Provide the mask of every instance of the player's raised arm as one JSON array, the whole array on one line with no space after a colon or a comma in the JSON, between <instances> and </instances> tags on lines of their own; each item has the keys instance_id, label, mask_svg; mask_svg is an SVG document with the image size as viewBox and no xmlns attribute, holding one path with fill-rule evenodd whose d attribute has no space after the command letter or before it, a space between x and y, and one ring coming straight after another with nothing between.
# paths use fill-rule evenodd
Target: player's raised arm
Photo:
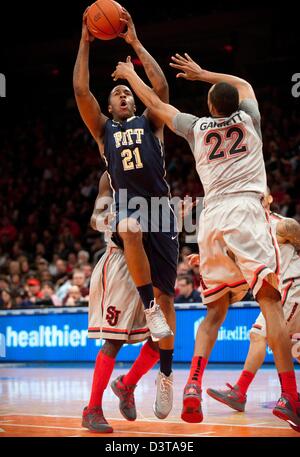
<instances>
[{"instance_id":1,"label":"player's raised arm","mask_svg":"<svg viewBox=\"0 0 300 457\"><path fill-rule=\"evenodd\" d=\"M112 191L109 180L107 172L104 172L101 177L99 181L99 189L90 221L90 225L94 230L103 231L107 230L109 222L108 217L110 210L112 202Z\"/></svg>"},{"instance_id":2,"label":"player's raised arm","mask_svg":"<svg viewBox=\"0 0 300 457\"><path fill-rule=\"evenodd\" d=\"M276 231L277 237L278 237L280 242L283 243L289 242L290 243L294 246L297 251L300 251L300 224L294 219L290 218L286 218L280 221L279 221L276 227Z\"/></svg>"},{"instance_id":3,"label":"player's raised arm","mask_svg":"<svg viewBox=\"0 0 300 457\"><path fill-rule=\"evenodd\" d=\"M126 79L130 84L132 88L136 94L145 105L147 107L148 107L161 122L167 124L171 130L175 131L173 120L179 111L176 108L169 104L162 102L158 96L155 91L145 84L142 80L136 73L132 63L130 57L128 57L126 62L119 62L112 76L115 81L119 79Z\"/></svg>"},{"instance_id":4,"label":"player's raised arm","mask_svg":"<svg viewBox=\"0 0 300 457\"><path fill-rule=\"evenodd\" d=\"M98 144L104 132L104 128L107 118L101 111L99 104L91 92L89 86L89 53L90 43L93 39L88 30L86 23L86 19L87 9L83 15L82 32L79 49L73 73L73 86L78 109L83 120Z\"/></svg>"},{"instance_id":5,"label":"player's raised arm","mask_svg":"<svg viewBox=\"0 0 300 457\"><path fill-rule=\"evenodd\" d=\"M152 86L154 91L163 102L168 103L169 101L169 89L167 81L165 76L161 68L154 58L151 55L144 47L138 38L134 24L131 16L127 10L123 7L123 17L122 21L126 23L127 27L127 31L125 33L121 33L119 36L125 39L128 44L131 45L142 64L145 70L147 76ZM151 120L157 124L161 123L161 119L155 119L155 117Z\"/></svg>"},{"instance_id":6,"label":"player's raised arm","mask_svg":"<svg viewBox=\"0 0 300 457\"><path fill-rule=\"evenodd\" d=\"M225 82L234 86L238 90L240 102L246 99L252 99L256 100L255 94L253 89L250 83L245 80L235 76L219 73L208 71L200 67L186 52L184 56L182 56L178 53L172 56L172 61L169 65L181 71L175 76L178 78L183 78L189 80L206 82L214 85L221 82Z\"/></svg>"}]
</instances>

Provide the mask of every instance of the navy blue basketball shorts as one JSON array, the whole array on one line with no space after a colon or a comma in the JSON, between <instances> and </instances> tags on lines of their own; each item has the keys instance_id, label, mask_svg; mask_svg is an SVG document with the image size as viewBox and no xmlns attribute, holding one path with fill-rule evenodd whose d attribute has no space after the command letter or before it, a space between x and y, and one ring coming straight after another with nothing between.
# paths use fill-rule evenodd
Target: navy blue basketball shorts
<instances>
[{"instance_id":1,"label":"navy blue basketball shorts","mask_svg":"<svg viewBox=\"0 0 300 457\"><path fill-rule=\"evenodd\" d=\"M123 243L118 233L118 224L123 220L131 217L137 219L141 227L143 234L143 245L149 261L151 273L152 285L157 288L167 295L171 296L175 296L175 285L177 274L177 269L179 249L177 226L177 221L173 210L168 203L161 209L159 215L153 215L150 210L146 213L137 215L136 210L127 209L119 209L116 214L115 230L113 234L112 239L117 245L123 248Z\"/></svg>"}]
</instances>

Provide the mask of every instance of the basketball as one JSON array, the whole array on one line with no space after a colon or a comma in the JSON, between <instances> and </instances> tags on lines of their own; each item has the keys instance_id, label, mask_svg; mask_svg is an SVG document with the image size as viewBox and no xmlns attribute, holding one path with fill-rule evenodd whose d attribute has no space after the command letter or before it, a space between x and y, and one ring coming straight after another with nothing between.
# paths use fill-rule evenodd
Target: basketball
<instances>
[{"instance_id":1,"label":"basketball","mask_svg":"<svg viewBox=\"0 0 300 457\"><path fill-rule=\"evenodd\" d=\"M125 24L119 20L122 16L122 9L121 5L113 0L98 0L89 7L87 15L87 26L91 34L95 37L102 40L110 40L115 38L123 31Z\"/></svg>"}]
</instances>

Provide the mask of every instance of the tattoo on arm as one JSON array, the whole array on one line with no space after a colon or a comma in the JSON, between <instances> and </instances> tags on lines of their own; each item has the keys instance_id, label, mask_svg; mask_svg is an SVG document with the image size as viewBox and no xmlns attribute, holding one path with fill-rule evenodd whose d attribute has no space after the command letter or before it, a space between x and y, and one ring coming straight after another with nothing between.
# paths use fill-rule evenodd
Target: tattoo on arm
<instances>
[{"instance_id":1,"label":"tattoo on arm","mask_svg":"<svg viewBox=\"0 0 300 457\"><path fill-rule=\"evenodd\" d=\"M169 99L168 84L166 78L160 66L147 50L139 43L135 48L135 51L142 63L147 76L152 85L154 90L161 99L161 100L167 103Z\"/></svg>"}]
</instances>

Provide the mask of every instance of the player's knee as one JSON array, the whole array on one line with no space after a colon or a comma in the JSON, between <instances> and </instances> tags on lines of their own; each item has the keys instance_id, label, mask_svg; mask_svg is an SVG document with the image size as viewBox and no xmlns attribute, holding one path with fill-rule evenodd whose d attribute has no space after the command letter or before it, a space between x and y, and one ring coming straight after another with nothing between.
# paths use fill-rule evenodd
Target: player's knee
<instances>
[{"instance_id":1,"label":"player's knee","mask_svg":"<svg viewBox=\"0 0 300 457\"><path fill-rule=\"evenodd\" d=\"M121 221L118 226L118 231L120 236L124 242L140 242L142 238L142 233L140 224L134 219L133 218L129 218Z\"/></svg>"},{"instance_id":2,"label":"player's knee","mask_svg":"<svg viewBox=\"0 0 300 457\"><path fill-rule=\"evenodd\" d=\"M215 326L219 327L223 322L224 321L226 316L226 311L223 309L218 307L214 307L212 308L208 308L206 317L208 321L211 326Z\"/></svg>"},{"instance_id":3,"label":"player's knee","mask_svg":"<svg viewBox=\"0 0 300 457\"><path fill-rule=\"evenodd\" d=\"M105 342L102 348L102 352L106 355L112 358L115 358L121 348L123 344L123 341L121 340L105 340Z\"/></svg>"},{"instance_id":4,"label":"player's knee","mask_svg":"<svg viewBox=\"0 0 300 457\"><path fill-rule=\"evenodd\" d=\"M254 332L250 332L250 342L253 344L260 344L265 343L265 337Z\"/></svg>"},{"instance_id":5,"label":"player's knee","mask_svg":"<svg viewBox=\"0 0 300 457\"><path fill-rule=\"evenodd\" d=\"M276 325L271 324L267 322L267 343L273 352L286 338L288 335L284 319L283 318L282 322L276 323Z\"/></svg>"}]
</instances>

